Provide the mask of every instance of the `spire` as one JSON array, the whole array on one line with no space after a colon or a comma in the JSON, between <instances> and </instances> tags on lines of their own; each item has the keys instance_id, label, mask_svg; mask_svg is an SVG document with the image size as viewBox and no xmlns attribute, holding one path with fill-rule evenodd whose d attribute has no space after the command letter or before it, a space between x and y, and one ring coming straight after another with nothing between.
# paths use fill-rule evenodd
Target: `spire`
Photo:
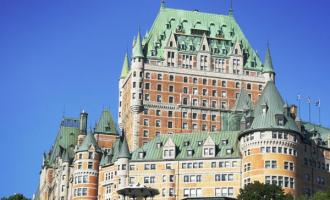
<instances>
[{"instance_id":1,"label":"spire","mask_svg":"<svg viewBox=\"0 0 330 200\"><path fill-rule=\"evenodd\" d=\"M122 79L126 78L127 74L128 76L129 71L129 67L128 54L126 53L124 60L123 67L122 65L122 70L120 78Z\"/></svg>"},{"instance_id":2,"label":"spire","mask_svg":"<svg viewBox=\"0 0 330 200\"><path fill-rule=\"evenodd\" d=\"M161 4L160 8L163 9L166 7L165 2L165 0L161 0L161 2L160 6Z\"/></svg>"},{"instance_id":3,"label":"spire","mask_svg":"<svg viewBox=\"0 0 330 200\"><path fill-rule=\"evenodd\" d=\"M138 35L134 46L133 49L133 53L132 57L135 58L144 58L142 47L142 45L140 31L138 31Z\"/></svg>"},{"instance_id":4,"label":"spire","mask_svg":"<svg viewBox=\"0 0 330 200\"><path fill-rule=\"evenodd\" d=\"M263 72L266 73L275 73L273 65L270 51L269 44L267 45L267 50L265 58Z\"/></svg>"},{"instance_id":5,"label":"spire","mask_svg":"<svg viewBox=\"0 0 330 200\"><path fill-rule=\"evenodd\" d=\"M131 156L130 154L128 145L125 135L123 135L123 142L122 142L118 156L118 160L120 158L128 158L128 160Z\"/></svg>"},{"instance_id":6,"label":"spire","mask_svg":"<svg viewBox=\"0 0 330 200\"><path fill-rule=\"evenodd\" d=\"M229 16L233 16L233 0L230 0L230 7L229 12Z\"/></svg>"}]
</instances>

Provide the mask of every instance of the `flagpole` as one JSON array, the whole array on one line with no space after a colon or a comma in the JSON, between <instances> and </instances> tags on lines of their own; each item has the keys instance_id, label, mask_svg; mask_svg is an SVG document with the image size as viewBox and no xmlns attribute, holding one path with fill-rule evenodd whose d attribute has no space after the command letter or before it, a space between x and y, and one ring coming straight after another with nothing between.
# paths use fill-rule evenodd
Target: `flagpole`
<instances>
[{"instance_id":1,"label":"flagpole","mask_svg":"<svg viewBox=\"0 0 330 200\"><path fill-rule=\"evenodd\" d=\"M321 127L321 107L319 106L318 110L319 108L319 124Z\"/></svg>"},{"instance_id":2,"label":"flagpole","mask_svg":"<svg viewBox=\"0 0 330 200\"><path fill-rule=\"evenodd\" d=\"M318 103L318 113L319 117L318 115L319 119L319 124L321 127L321 102L319 98Z\"/></svg>"},{"instance_id":3,"label":"flagpole","mask_svg":"<svg viewBox=\"0 0 330 200\"><path fill-rule=\"evenodd\" d=\"M309 112L308 114L309 116L309 121L311 124L311 98L309 97L308 96L307 100Z\"/></svg>"}]
</instances>

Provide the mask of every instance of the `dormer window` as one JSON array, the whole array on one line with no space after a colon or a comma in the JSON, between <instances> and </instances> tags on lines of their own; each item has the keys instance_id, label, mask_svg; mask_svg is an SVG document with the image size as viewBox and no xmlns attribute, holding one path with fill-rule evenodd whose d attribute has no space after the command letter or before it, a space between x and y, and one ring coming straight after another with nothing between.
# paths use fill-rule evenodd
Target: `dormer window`
<instances>
[{"instance_id":1,"label":"dormer window","mask_svg":"<svg viewBox=\"0 0 330 200\"><path fill-rule=\"evenodd\" d=\"M151 51L151 56L155 56L156 55L156 51L157 50L153 49Z\"/></svg>"},{"instance_id":2,"label":"dormer window","mask_svg":"<svg viewBox=\"0 0 330 200\"><path fill-rule=\"evenodd\" d=\"M265 103L261 105L263 115L264 114L266 114L268 110L268 105Z\"/></svg>"},{"instance_id":3,"label":"dormer window","mask_svg":"<svg viewBox=\"0 0 330 200\"><path fill-rule=\"evenodd\" d=\"M162 142L158 142L157 144L157 148L161 148L162 146Z\"/></svg>"},{"instance_id":4,"label":"dormer window","mask_svg":"<svg viewBox=\"0 0 330 200\"><path fill-rule=\"evenodd\" d=\"M275 116L277 125L280 126L284 126L285 124L285 119L284 114L276 114Z\"/></svg>"},{"instance_id":5,"label":"dormer window","mask_svg":"<svg viewBox=\"0 0 330 200\"><path fill-rule=\"evenodd\" d=\"M222 145L227 145L228 143L228 139L223 139L222 141Z\"/></svg>"},{"instance_id":6,"label":"dormer window","mask_svg":"<svg viewBox=\"0 0 330 200\"><path fill-rule=\"evenodd\" d=\"M232 154L233 150L232 148L228 148L230 149L226 149L226 154L228 155Z\"/></svg>"},{"instance_id":7,"label":"dormer window","mask_svg":"<svg viewBox=\"0 0 330 200\"><path fill-rule=\"evenodd\" d=\"M141 159L143 159L145 155L144 156L144 152L139 152L138 154L138 158Z\"/></svg>"},{"instance_id":8,"label":"dormer window","mask_svg":"<svg viewBox=\"0 0 330 200\"><path fill-rule=\"evenodd\" d=\"M203 142L204 141L199 141L197 142L198 146L202 146Z\"/></svg>"},{"instance_id":9,"label":"dormer window","mask_svg":"<svg viewBox=\"0 0 330 200\"><path fill-rule=\"evenodd\" d=\"M189 141L184 141L184 146L189 146Z\"/></svg>"},{"instance_id":10,"label":"dormer window","mask_svg":"<svg viewBox=\"0 0 330 200\"><path fill-rule=\"evenodd\" d=\"M188 149L187 152L187 156L192 157L193 155L193 150L192 149Z\"/></svg>"},{"instance_id":11,"label":"dormer window","mask_svg":"<svg viewBox=\"0 0 330 200\"><path fill-rule=\"evenodd\" d=\"M204 148L203 152L204 156L204 157L208 157L216 155L215 154L215 150L212 146L211 148Z\"/></svg>"},{"instance_id":12,"label":"dormer window","mask_svg":"<svg viewBox=\"0 0 330 200\"><path fill-rule=\"evenodd\" d=\"M174 149L165 149L163 155L164 159L172 159L176 156L175 155Z\"/></svg>"}]
</instances>

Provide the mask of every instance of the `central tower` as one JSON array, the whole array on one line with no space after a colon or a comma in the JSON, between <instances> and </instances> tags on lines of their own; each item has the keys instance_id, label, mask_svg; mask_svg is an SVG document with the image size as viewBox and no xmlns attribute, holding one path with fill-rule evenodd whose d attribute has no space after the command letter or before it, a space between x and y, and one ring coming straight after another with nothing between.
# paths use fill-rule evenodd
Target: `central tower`
<instances>
[{"instance_id":1,"label":"central tower","mask_svg":"<svg viewBox=\"0 0 330 200\"><path fill-rule=\"evenodd\" d=\"M202 132L219 132L228 122L228 113L233 106L241 90L244 89L251 100L255 103L267 81L274 78L273 68L267 64L266 72L260 59L245 37L232 14L223 15L173 9L167 8L163 4L155 21L150 30L142 37L139 32L133 43L133 49L130 64L126 56L125 58L119 86L120 92L119 125L127 134L127 139L130 150L134 150L152 139L157 135L166 134ZM266 56L267 60L271 58Z\"/></svg>"}]
</instances>

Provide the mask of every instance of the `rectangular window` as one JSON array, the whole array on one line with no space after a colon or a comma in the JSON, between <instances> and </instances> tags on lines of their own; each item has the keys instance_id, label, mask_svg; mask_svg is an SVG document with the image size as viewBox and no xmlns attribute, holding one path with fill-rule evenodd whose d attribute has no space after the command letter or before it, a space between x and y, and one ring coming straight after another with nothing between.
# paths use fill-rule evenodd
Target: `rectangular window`
<instances>
[{"instance_id":1,"label":"rectangular window","mask_svg":"<svg viewBox=\"0 0 330 200\"><path fill-rule=\"evenodd\" d=\"M144 100L146 101L150 101L150 95L149 94L145 94L145 96Z\"/></svg>"},{"instance_id":2,"label":"rectangular window","mask_svg":"<svg viewBox=\"0 0 330 200\"><path fill-rule=\"evenodd\" d=\"M169 96L168 99L169 104L170 103L174 103L174 97L173 96Z\"/></svg>"},{"instance_id":3,"label":"rectangular window","mask_svg":"<svg viewBox=\"0 0 330 200\"><path fill-rule=\"evenodd\" d=\"M144 130L143 133L143 137L149 137L149 131L148 130Z\"/></svg>"},{"instance_id":4,"label":"rectangular window","mask_svg":"<svg viewBox=\"0 0 330 200\"><path fill-rule=\"evenodd\" d=\"M93 169L93 162L88 162L88 169Z\"/></svg>"},{"instance_id":5,"label":"rectangular window","mask_svg":"<svg viewBox=\"0 0 330 200\"><path fill-rule=\"evenodd\" d=\"M148 119L144 119L144 124L143 122L144 126L149 126L149 122Z\"/></svg>"},{"instance_id":6,"label":"rectangular window","mask_svg":"<svg viewBox=\"0 0 330 200\"><path fill-rule=\"evenodd\" d=\"M169 92L174 92L174 86L169 86Z\"/></svg>"},{"instance_id":7,"label":"rectangular window","mask_svg":"<svg viewBox=\"0 0 330 200\"><path fill-rule=\"evenodd\" d=\"M168 124L168 128L173 128L173 122L169 121Z\"/></svg>"},{"instance_id":8,"label":"rectangular window","mask_svg":"<svg viewBox=\"0 0 330 200\"><path fill-rule=\"evenodd\" d=\"M150 83L145 83L145 89L149 90L150 88Z\"/></svg>"},{"instance_id":9,"label":"rectangular window","mask_svg":"<svg viewBox=\"0 0 330 200\"><path fill-rule=\"evenodd\" d=\"M161 121L160 120L156 120L156 124L155 122L156 126L157 127L161 127Z\"/></svg>"},{"instance_id":10,"label":"rectangular window","mask_svg":"<svg viewBox=\"0 0 330 200\"><path fill-rule=\"evenodd\" d=\"M157 95L157 102L161 103L162 102L162 98L161 95Z\"/></svg>"}]
</instances>

